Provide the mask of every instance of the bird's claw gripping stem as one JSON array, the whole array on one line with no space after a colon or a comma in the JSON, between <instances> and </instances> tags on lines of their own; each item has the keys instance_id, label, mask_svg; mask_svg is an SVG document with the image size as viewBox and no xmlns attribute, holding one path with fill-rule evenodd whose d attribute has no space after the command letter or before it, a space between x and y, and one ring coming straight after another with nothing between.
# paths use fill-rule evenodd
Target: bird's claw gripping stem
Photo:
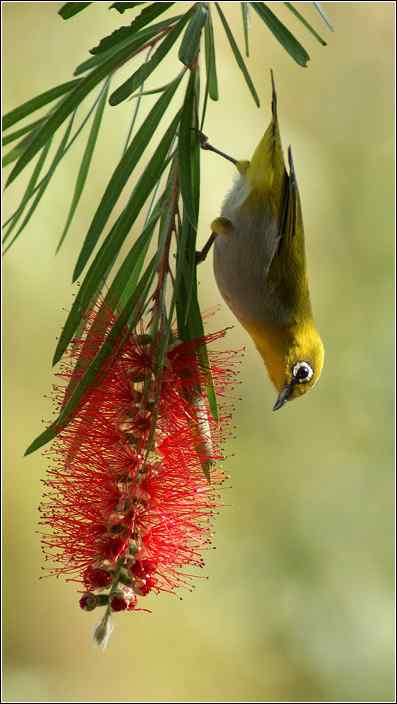
<instances>
[{"instance_id":1,"label":"bird's claw gripping stem","mask_svg":"<svg viewBox=\"0 0 397 704\"><path fill-rule=\"evenodd\" d=\"M199 138L200 146L203 150L211 151L219 155L233 163L233 164L237 166L238 160L234 158L220 150L215 147L208 142L208 138L202 131L195 128L191 128L197 132Z\"/></svg>"}]
</instances>

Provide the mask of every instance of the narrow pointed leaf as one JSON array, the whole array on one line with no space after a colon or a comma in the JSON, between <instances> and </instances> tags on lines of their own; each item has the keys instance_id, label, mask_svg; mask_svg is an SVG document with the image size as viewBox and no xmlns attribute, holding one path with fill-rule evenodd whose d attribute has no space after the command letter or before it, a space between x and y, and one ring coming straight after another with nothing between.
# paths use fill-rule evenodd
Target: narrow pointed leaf
<instances>
[{"instance_id":1,"label":"narrow pointed leaf","mask_svg":"<svg viewBox=\"0 0 397 704\"><path fill-rule=\"evenodd\" d=\"M209 95L213 101L217 101L219 97L215 50L214 34L211 14L209 11L207 21L205 27L205 55L208 90Z\"/></svg>"},{"instance_id":2,"label":"narrow pointed leaf","mask_svg":"<svg viewBox=\"0 0 397 704\"><path fill-rule=\"evenodd\" d=\"M129 78L118 88L111 95L109 101L111 105L116 105L122 102L138 89L156 68L169 52L181 33L183 28L188 20L191 13L189 10L181 19L171 31L167 34L165 38L156 50L150 60L142 64L133 75Z\"/></svg>"},{"instance_id":3,"label":"narrow pointed leaf","mask_svg":"<svg viewBox=\"0 0 397 704\"><path fill-rule=\"evenodd\" d=\"M302 45L298 42L288 29L267 6L262 2L250 2L251 5L268 28L273 34L278 41L284 48L287 52L300 66L305 67L310 59L309 55Z\"/></svg>"},{"instance_id":4,"label":"narrow pointed leaf","mask_svg":"<svg viewBox=\"0 0 397 704\"><path fill-rule=\"evenodd\" d=\"M203 341L198 350L198 356L202 367L206 375L206 389L209 405L212 415L215 420L219 419L216 395L211 372L206 344ZM191 311L189 319L189 323L190 339L204 338L205 334L204 328L197 296L195 296L192 302Z\"/></svg>"},{"instance_id":5,"label":"narrow pointed leaf","mask_svg":"<svg viewBox=\"0 0 397 704\"><path fill-rule=\"evenodd\" d=\"M100 346L100 332L107 327L108 315L109 310L122 312L137 285L154 229L160 215L160 209L157 209L147 223L138 239L134 244L115 277L89 329L86 333L86 338L75 365L75 371L85 369L87 365L86 351L88 346L92 349L94 344L98 350ZM73 375L68 386L68 393L72 392L78 382L78 377Z\"/></svg>"},{"instance_id":6,"label":"narrow pointed leaf","mask_svg":"<svg viewBox=\"0 0 397 704\"><path fill-rule=\"evenodd\" d=\"M133 39L138 32L140 30L155 19L162 14L172 6L175 2L152 2L150 6L142 10L142 12L132 21L131 25L122 27L116 30L111 34L101 40L97 46L90 50L90 53L97 54L107 50L113 47L118 43L129 37Z\"/></svg>"},{"instance_id":7,"label":"narrow pointed leaf","mask_svg":"<svg viewBox=\"0 0 397 704\"><path fill-rule=\"evenodd\" d=\"M202 30L207 20L208 12L206 5L201 2L196 2L193 7L193 13L188 26L185 32L179 51L179 60L188 67L191 67L198 55L200 44Z\"/></svg>"},{"instance_id":8,"label":"narrow pointed leaf","mask_svg":"<svg viewBox=\"0 0 397 704\"><path fill-rule=\"evenodd\" d=\"M32 193L33 193L43 167L51 145L51 139L41 152L21 201L20 206L14 214L14 217L8 221L8 227L3 238L3 243L5 243L11 234L17 224Z\"/></svg>"},{"instance_id":9,"label":"narrow pointed leaf","mask_svg":"<svg viewBox=\"0 0 397 704\"><path fill-rule=\"evenodd\" d=\"M62 332L54 355L53 364L58 362L72 338L82 317L101 283L113 265L125 240L128 235L146 200L160 178L169 161L167 157L170 148L179 122L180 114L178 113L174 118L163 137L155 153L149 161L133 191L129 201L105 240L92 263L78 292Z\"/></svg>"},{"instance_id":10,"label":"narrow pointed leaf","mask_svg":"<svg viewBox=\"0 0 397 704\"><path fill-rule=\"evenodd\" d=\"M295 8L291 2L286 2L284 3L287 7L301 22L317 40L321 45L326 46L326 42L322 38L301 13Z\"/></svg>"},{"instance_id":11,"label":"narrow pointed leaf","mask_svg":"<svg viewBox=\"0 0 397 704\"><path fill-rule=\"evenodd\" d=\"M121 14L122 14L127 10L132 9L140 5L142 5L146 3L144 2L116 2L111 5L109 9L115 9Z\"/></svg>"},{"instance_id":12,"label":"narrow pointed leaf","mask_svg":"<svg viewBox=\"0 0 397 704\"><path fill-rule=\"evenodd\" d=\"M100 98L100 94L95 100L93 104L68 143L65 147L63 154L64 157L72 147L74 143L78 138L91 116L95 109ZM33 189L29 194L28 199L30 199L41 187L45 181L48 175L48 172L41 180ZM12 219L13 221L15 217L19 217L20 213L22 209L20 205L17 209L8 219L4 224L5 228Z\"/></svg>"},{"instance_id":13,"label":"narrow pointed leaf","mask_svg":"<svg viewBox=\"0 0 397 704\"><path fill-rule=\"evenodd\" d=\"M316 9L327 26L330 31L334 31L334 29L325 11L320 2L313 2L314 5Z\"/></svg>"},{"instance_id":14,"label":"narrow pointed leaf","mask_svg":"<svg viewBox=\"0 0 397 704\"><path fill-rule=\"evenodd\" d=\"M249 3L244 1L245 2L241 2L241 6L243 25L244 36L245 50L246 57L248 58L250 54L249 49Z\"/></svg>"},{"instance_id":15,"label":"narrow pointed leaf","mask_svg":"<svg viewBox=\"0 0 397 704\"><path fill-rule=\"evenodd\" d=\"M119 67L129 59L131 55L131 44L116 52L116 53L106 61L91 72L86 78L78 80L75 88L67 96L39 129L33 140L17 162L7 181L7 186L17 177L40 149L56 131L64 121L80 104L89 93L105 78L113 72L115 68Z\"/></svg>"},{"instance_id":16,"label":"narrow pointed leaf","mask_svg":"<svg viewBox=\"0 0 397 704\"><path fill-rule=\"evenodd\" d=\"M245 63L226 18L218 2L215 3L215 4L232 50L237 63L243 75L247 85L256 104L259 108L260 104L258 95Z\"/></svg>"},{"instance_id":17,"label":"narrow pointed leaf","mask_svg":"<svg viewBox=\"0 0 397 704\"><path fill-rule=\"evenodd\" d=\"M139 92L134 95L130 96L130 100L133 100L143 96L157 94L165 91L179 79L179 76L166 84L157 88L154 88L150 90Z\"/></svg>"},{"instance_id":18,"label":"narrow pointed leaf","mask_svg":"<svg viewBox=\"0 0 397 704\"><path fill-rule=\"evenodd\" d=\"M132 37L130 27L125 27L128 31L115 45L105 51L98 53L78 65L73 74L77 76L101 64L120 50L126 46L132 46L132 51L131 56L137 54L151 39L177 21L183 15L177 15L150 26L143 29Z\"/></svg>"},{"instance_id":19,"label":"narrow pointed leaf","mask_svg":"<svg viewBox=\"0 0 397 704\"><path fill-rule=\"evenodd\" d=\"M66 82L46 91L43 93L31 99L3 116L2 121L2 129L5 130L28 115L59 97L73 90L80 83L81 79L73 79L73 80Z\"/></svg>"},{"instance_id":20,"label":"narrow pointed leaf","mask_svg":"<svg viewBox=\"0 0 397 704\"><path fill-rule=\"evenodd\" d=\"M193 227L197 230L198 214L198 204L196 195L194 192L194 176L193 171L197 169L197 164L194 158L194 154L200 151L197 130L197 123L195 117L195 107L196 101L195 88L195 73L191 72L188 86L186 93L182 111L178 142L179 171L181 192L184 205L189 219Z\"/></svg>"},{"instance_id":21,"label":"narrow pointed leaf","mask_svg":"<svg viewBox=\"0 0 397 704\"><path fill-rule=\"evenodd\" d=\"M64 229L55 252L58 252L63 243L73 219L75 213L85 186L100 128L109 90L109 79L102 92L102 95L96 109L91 129L83 155L76 182L71 204Z\"/></svg>"},{"instance_id":22,"label":"narrow pointed leaf","mask_svg":"<svg viewBox=\"0 0 397 704\"><path fill-rule=\"evenodd\" d=\"M26 450L25 455L29 455L53 439L70 421L90 387L95 383L105 363L111 354L122 345L128 334L127 322L138 308L139 313L141 299L145 296L154 272L154 267L149 264L137 287L130 298L96 356L89 366L86 372L75 388L56 421L37 437Z\"/></svg>"},{"instance_id":23,"label":"narrow pointed leaf","mask_svg":"<svg viewBox=\"0 0 397 704\"><path fill-rule=\"evenodd\" d=\"M123 155L110 180L92 221L77 261L73 276L74 281L80 276L101 234L122 191L153 135L178 86L179 81L169 87L158 100L141 126L128 148Z\"/></svg>"},{"instance_id":24,"label":"narrow pointed leaf","mask_svg":"<svg viewBox=\"0 0 397 704\"><path fill-rule=\"evenodd\" d=\"M30 220L46 190L49 183L59 163L63 158L72 127L75 115L73 114L66 129L50 167L42 184L38 190L35 198L27 214L17 232L5 250L6 253L8 250L19 236Z\"/></svg>"},{"instance_id":25,"label":"narrow pointed leaf","mask_svg":"<svg viewBox=\"0 0 397 704\"><path fill-rule=\"evenodd\" d=\"M2 138L2 145L5 146L15 140L28 133L38 126L46 118L42 118L34 122L29 124Z\"/></svg>"},{"instance_id":26,"label":"narrow pointed leaf","mask_svg":"<svg viewBox=\"0 0 397 704\"><path fill-rule=\"evenodd\" d=\"M69 19L82 11L87 7L93 3L91 2L69 2L64 4L61 9L57 13L65 20Z\"/></svg>"}]
</instances>

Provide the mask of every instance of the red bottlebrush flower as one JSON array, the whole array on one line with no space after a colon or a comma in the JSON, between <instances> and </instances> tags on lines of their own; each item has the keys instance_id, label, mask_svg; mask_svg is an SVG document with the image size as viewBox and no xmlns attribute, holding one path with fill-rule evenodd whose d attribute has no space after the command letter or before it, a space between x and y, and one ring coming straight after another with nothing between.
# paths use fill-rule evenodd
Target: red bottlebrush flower
<instances>
[{"instance_id":1,"label":"red bottlebrush flower","mask_svg":"<svg viewBox=\"0 0 397 704\"><path fill-rule=\"evenodd\" d=\"M80 598L80 607L87 610L106 604L111 611L136 610L137 595L144 596L153 590L170 592L187 585L194 575L184 572L185 567L203 567L202 551L211 544L211 522L219 505L219 486L225 478L220 470L211 469L211 484L202 471L223 457L219 445L230 416L224 412L218 424L211 415L204 390L208 372L199 365L197 353L202 340L185 343L174 341L167 351L159 379L155 378L156 344L149 337L130 333L104 369L97 384L87 393L70 423L61 431L49 453L52 461L45 484L46 490L41 507L41 525L47 529L42 539L45 555L56 565L50 568L50 573L69 575L90 590ZM235 379L234 353L210 353L211 373L219 397ZM74 364L79 357L86 366L95 356L97 344L83 339L74 341L69 358L60 376L67 380L77 380L81 374L81 365ZM55 394L60 407L65 403L64 387L56 387ZM224 336L222 332L205 338L206 342L213 342ZM107 631L104 621L98 628L98 634ZM109 588L109 595L97 593Z\"/></svg>"}]
</instances>

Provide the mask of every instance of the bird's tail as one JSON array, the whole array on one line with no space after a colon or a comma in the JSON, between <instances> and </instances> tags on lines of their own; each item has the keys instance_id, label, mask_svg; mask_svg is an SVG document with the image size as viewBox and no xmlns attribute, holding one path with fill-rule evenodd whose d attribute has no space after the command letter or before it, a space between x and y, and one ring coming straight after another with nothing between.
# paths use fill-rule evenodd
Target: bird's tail
<instances>
[{"instance_id":1,"label":"bird's tail","mask_svg":"<svg viewBox=\"0 0 397 704\"><path fill-rule=\"evenodd\" d=\"M277 106L277 95L274 80L273 71L271 71L272 93L272 100L271 104L272 112L272 119L262 139L257 147L251 160L250 165L247 171L247 177L250 183L252 190L264 196L281 193L283 188L286 172L282 150L281 140L278 121Z\"/></svg>"}]
</instances>

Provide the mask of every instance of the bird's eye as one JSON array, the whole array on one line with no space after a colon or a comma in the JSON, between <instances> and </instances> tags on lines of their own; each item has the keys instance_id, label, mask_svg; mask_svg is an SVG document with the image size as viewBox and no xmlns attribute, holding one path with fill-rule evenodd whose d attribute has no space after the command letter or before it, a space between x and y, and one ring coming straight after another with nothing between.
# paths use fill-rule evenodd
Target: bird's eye
<instances>
[{"instance_id":1,"label":"bird's eye","mask_svg":"<svg viewBox=\"0 0 397 704\"><path fill-rule=\"evenodd\" d=\"M306 362L301 362L296 363L292 370L293 379L298 383L306 383L312 378L313 374L313 370L311 366Z\"/></svg>"}]
</instances>

